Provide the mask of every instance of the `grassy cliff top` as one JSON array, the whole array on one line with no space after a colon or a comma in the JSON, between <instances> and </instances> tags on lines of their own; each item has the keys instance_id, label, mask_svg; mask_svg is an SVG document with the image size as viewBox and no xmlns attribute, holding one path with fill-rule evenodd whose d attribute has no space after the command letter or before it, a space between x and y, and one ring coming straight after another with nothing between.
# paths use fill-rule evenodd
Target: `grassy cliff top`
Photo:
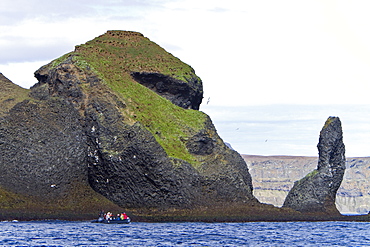
<instances>
[{"instance_id":1,"label":"grassy cliff top","mask_svg":"<svg viewBox=\"0 0 370 247\"><path fill-rule=\"evenodd\" d=\"M173 104L168 100L160 96L151 90L141 85L134 80L131 75L132 72L151 72L160 73L182 81L185 83L192 78L197 77L191 67L169 53L162 48L139 33L126 31L108 31L108 32L82 45L76 46L75 51L65 55L51 63L52 68L70 58L79 67L84 70L90 70L97 74L102 81L124 101L127 106L128 110L122 112L125 116L127 123L139 122L152 133L165 150L169 156L185 160L193 164L197 162L195 158L188 152L183 141L196 133L203 128L206 116L204 113L193 110L186 110Z\"/></svg>"},{"instance_id":2,"label":"grassy cliff top","mask_svg":"<svg viewBox=\"0 0 370 247\"><path fill-rule=\"evenodd\" d=\"M17 85L12 82L1 73L0 74L0 101L1 105L0 114L1 115L6 112L16 104L28 98L28 96L29 90L21 87Z\"/></svg>"},{"instance_id":3,"label":"grassy cliff top","mask_svg":"<svg viewBox=\"0 0 370 247\"><path fill-rule=\"evenodd\" d=\"M157 72L186 82L193 77L197 77L192 67L184 63L179 59L166 51L158 45L142 35L141 33L129 31L107 31L106 33L84 44L76 46L75 52L70 53L60 58L53 61L54 66L58 64L71 54L84 56L79 60L81 66L91 66L96 65L101 69L105 68L109 70L99 70L99 72L111 72L114 70L124 77L131 77L130 72ZM88 61L88 57L94 59L94 61ZM84 62L90 62L85 65Z\"/></svg>"}]
</instances>

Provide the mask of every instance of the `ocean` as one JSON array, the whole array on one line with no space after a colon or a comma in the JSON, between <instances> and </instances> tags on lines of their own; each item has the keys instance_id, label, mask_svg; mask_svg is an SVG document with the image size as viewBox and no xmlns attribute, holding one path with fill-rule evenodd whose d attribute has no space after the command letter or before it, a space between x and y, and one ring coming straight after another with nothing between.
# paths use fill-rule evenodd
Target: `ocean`
<instances>
[{"instance_id":1,"label":"ocean","mask_svg":"<svg viewBox=\"0 0 370 247\"><path fill-rule=\"evenodd\" d=\"M260 222L238 223L148 223L134 222L128 225L110 225L85 222L47 221L43 222L0 222L0 246L370 246L370 223L364 222Z\"/></svg>"}]
</instances>

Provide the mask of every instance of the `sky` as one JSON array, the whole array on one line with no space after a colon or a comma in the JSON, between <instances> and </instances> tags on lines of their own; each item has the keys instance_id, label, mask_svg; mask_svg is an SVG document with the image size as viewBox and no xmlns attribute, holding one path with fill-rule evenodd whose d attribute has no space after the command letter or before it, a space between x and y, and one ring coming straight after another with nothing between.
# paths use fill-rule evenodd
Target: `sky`
<instances>
[{"instance_id":1,"label":"sky","mask_svg":"<svg viewBox=\"0 0 370 247\"><path fill-rule=\"evenodd\" d=\"M370 156L370 145L368 136L370 119L368 111L370 86L370 0L345 0L230 0L226 1L212 0L64 0L60 1L42 0L0 0L0 72L17 84L28 88L37 82L32 73L43 65L60 56L73 50L76 45L82 44L110 30L127 30L140 32L195 69L197 75L202 79L204 88L204 102L200 109L211 116L221 137L241 153L268 155L276 154L295 155L317 155L316 146L320 129L328 116L338 115L342 121L347 148L347 156ZM268 127L253 128L262 122ZM303 133L299 132L301 127L306 125ZM358 126L354 119L359 117ZM249 140L248 135L255 137Z\"/></svg>"}]
</instances>

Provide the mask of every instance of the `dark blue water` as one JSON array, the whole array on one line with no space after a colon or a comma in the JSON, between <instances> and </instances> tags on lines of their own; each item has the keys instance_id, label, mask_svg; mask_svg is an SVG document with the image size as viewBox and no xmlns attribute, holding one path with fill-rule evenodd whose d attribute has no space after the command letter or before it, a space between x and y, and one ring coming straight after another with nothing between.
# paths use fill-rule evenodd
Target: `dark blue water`
<instances>
[{"instance_id":1,"label":"dark blue water","mask_svg":"<svg viewBox=\"0 0 370 247\"><path fill-rule=\"evenodd\" d=\"M248 223L134 223L127 225L115 225L95 224L88 222L0 222L0 246L370 246L370 223L348 222L293 222L271 223L264 222Z\"/></svg>"}]
</instances>

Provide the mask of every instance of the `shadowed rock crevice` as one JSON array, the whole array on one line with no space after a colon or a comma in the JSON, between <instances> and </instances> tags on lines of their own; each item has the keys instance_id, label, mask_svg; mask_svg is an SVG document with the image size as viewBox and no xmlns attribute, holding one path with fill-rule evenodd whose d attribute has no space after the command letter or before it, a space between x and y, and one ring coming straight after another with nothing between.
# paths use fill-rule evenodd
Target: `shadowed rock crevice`
<instances>
[{"instance_id":1,"label":"shadowed rock crevice","mask_svg":"<svg viewBox=\"0 0 370 247\"><path fill-rule=\"evenodd\" d=\"M185 109L190 109L199 110L199 107L202 101L203 95L202 83L199 78L192 77L185 82L159 73L139 72L132 72L131 75L136 81L143 85L152 90L163 97L171 101L172 103Z\"/></svg>"},{"instance_id":2,"label":"shadowed rock crevice","mask_svg":"<svg viewBox=\"0 0 370 247\"><path fill-rule=\"evenodd\" d=\"M215 146L215 140L214 140L205 133L204 132L200 132L192 137L191 139L187 141L186 145L189 152L198 155L208 155L212 154Z\"/></svg>"},{"instance_id":3,"label":"shadowed rock crevice","mask_svg":"<svg viewBox=\"0 0 370 247\"><path fill-rule=\"evenodd\" d=\"M289 207L298 211L309 213L339 214L339 213L335 205L336 194L342 182L345 170L345 147L343 141L343 137L341 123L339 117L329 117L321 131L318 145L319 155L319 159L317 169L307 175L299 181L295 182L293 187L288 194L282 207Z\"/></svg>"}]
</instances>

